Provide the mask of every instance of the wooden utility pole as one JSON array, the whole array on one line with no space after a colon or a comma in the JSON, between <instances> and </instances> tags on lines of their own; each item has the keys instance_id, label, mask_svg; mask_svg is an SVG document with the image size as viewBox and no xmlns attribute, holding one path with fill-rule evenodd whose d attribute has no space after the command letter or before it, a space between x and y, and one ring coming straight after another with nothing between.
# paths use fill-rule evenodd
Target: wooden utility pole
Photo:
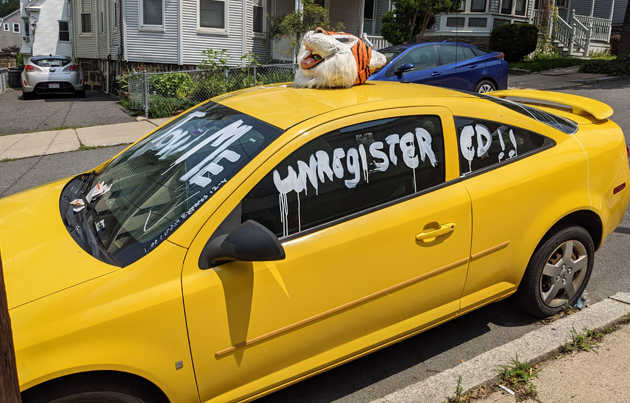
<instances>
[{"instance_id":1,"label":"wooden utility pole","mask_svg":"<svg viewBox=\"0 0 630 403\"><path fill-rule=\"evenodd\" d=\"M1 256L0 257L0 402L9 403L21 403L17 373L13 340L10 318L8 308Z\"/></svg>"}]
</instances>

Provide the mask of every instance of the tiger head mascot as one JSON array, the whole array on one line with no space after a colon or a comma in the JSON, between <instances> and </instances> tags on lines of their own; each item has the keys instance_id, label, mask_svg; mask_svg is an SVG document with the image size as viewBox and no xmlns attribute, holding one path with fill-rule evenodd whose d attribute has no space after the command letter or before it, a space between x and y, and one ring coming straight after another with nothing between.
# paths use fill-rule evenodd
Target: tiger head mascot
<instances>
[{"instance_id":1,"label":"tiger head mascot","mask_svg":"<svg viewBox=\"0 0 630 403\"><path fill-rule=\"evenodd\" d=\"M299 67L296 73L293 88L347 88L364 83L375 69L385 65L386 61L385 56L378 52L373 50L361 39L353 35L345 33L330 32L318 27L313 31L307 32L304 36L298 58Z\"/></svg>"}]
</instances>

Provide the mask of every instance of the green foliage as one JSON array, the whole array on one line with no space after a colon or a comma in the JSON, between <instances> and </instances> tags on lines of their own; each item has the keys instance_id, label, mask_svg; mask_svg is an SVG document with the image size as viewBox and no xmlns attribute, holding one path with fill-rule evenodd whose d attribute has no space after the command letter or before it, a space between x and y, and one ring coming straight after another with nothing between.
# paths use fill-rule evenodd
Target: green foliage
<instances>
[{"instance_id":1,"label":"green foliage","mask_svg":"<svg viewBox=\"0 0 630 403\"><path fill-rule=\"evenodd\" d=\"M19 66L24 65L24 56L20 53L18 53L16 57L16 65Z\"/></svg>"},{"instance_id":2,"label":"green foliage","mask_svg":"<svg viewBox=\"0 0 630 403\"><path fill-rule=\"evenodd\" d=\"M200 69L204 69L213 71L217 71L222 70L227 67L228 59L229 56L226 49L222 49L221 51L211 49L207 49L201 52L206 57L199 66Z\"/></svg>"},{"instance_id":3,"label":"green foliage","mask_svg":"<svg viewBox=\"0 0 630 403\"><path fill-rule=\"evenodd\" d=\"M453 12L458 11L461 3L455 0L393 0L394 9L384 14L381 32L384 39L393 44L420 42L425 30L431 27L435 22L435 14Z\"/></svg>"},{"instance_id":4,"label":"green foliage","mask_svg":"<svg viewBox=\"0 0 630 403\"><path fill-rule=\"evenodd\" d=\"M182 100L177 98L167 98L159 96L150 96L149 115L154 118L170 117L177 112L183 111L190 108L197 103L189 99Z\"/></svg>"},{"instance_id":5,"label":"green foliage","mask_svg":"<svg viewBox=\"0 0 630 403\"><path fill-rule=\"evenodd\" d=\"M579 351L593 351L597 353L595 349L600 346L596 343L603 338L605 334L595 329L589 329L585 327L582 333L578 333L573 327L571 332L572 340L566 343L563 347L563 352L573 354Z\"/></svg>"},{"instance_id":6,"label":"green foliage","mask_svg":"<svg viewBox=\"0 0 630 403\"><path fill-rule=\"evenodd\" d=\"M268 29L267 36L269 40L279 40L285 37L290 38L291 48L286 50L288 54L296 55L299 51L302 38L306 32L313 30L319 26L327 30L342 31L344 27L343 23L338 23L336 27L331 27L330 23L328 10L318 5L312 0L302 0L303 9L287 14L278 16L268 15Z\"/></svg>"},{"instance_id":7,"label":"green foliage","mask_svg":"<svg viewBox=\"0 0 630 403\"><path fill-rule=\"evenodd\" d=\"M4 0L0 1L0 18L3 18L7 16L20 8L20 1L18 0Z\"/></svg>"},{"instance_id":8,"label":"green foliage","mask_svg":"<svg viewBox=\"0 0 630 403\"><path fill-rule=\"evenodd\" d=\"M630 59L622 60L615 59L611 60L597 59L599 60L592 60L587 62L580 67L579 72L588 73L604 74L612 76L626 76L630 75Z\"/></svg>"},{"instance_id":9,"label":"green foliage","mask_svg":"<svg viewBox=\"0 0 630 403\"><path fill-rule=\"evenodd\" d=\"M520 362L517 354L511 364L499 366L499 371L500 383L512 389L516 394L517 398L521 399L528 396L536 396L536 391L532 381L540 371L536 366L531 365L525 361Z\"/></svg>"},{"instance_id":10,"label":"green foliage","mask_svg":"<svg viewBox=\"0 0 630 403\"><path fill-rule=\"evenodd\" d=\"M506 24L495 27L492 32L490 40L490 48L495 51L500 51L504 53L506 61L511 62L516 62L521 60L527 55L535 51L538 41L538 29L535 25L529 24Z\"/></svg>"},{"instance_id":11,"label":"green foliage","mask_svg":"<svg viewBox=\"0 0 630 403\"><path fill-rule=\"evenodd\" d=\"M152 93L168 98L174 98L183 99L187 97L193 86L193 82L189 75L185 73L168 73L164 74L149 75L149 87Z\"/></svg>"}]
</instances>

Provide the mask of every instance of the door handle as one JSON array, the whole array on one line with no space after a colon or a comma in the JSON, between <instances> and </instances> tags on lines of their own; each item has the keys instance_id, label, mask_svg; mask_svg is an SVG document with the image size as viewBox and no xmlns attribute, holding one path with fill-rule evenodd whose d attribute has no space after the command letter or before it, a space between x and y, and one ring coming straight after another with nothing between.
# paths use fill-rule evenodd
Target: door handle
<instances>
[{"instance_id":1,"label":"door handle","mask_svg":"<svg viewBox=\"0 0 630 403\"><path fill-rule=\"evenodd\" d=\"M468 66L470 69L478 67L477 66L477 64L473 64Z\"/></svg>"},{"instance_id":2,"label":"door handle","mask_svg":"<svg viewBox=\"0 0 630 403\"><path fill-rule=\"evenodd\" d=\"M431 76L434 77L440 76L441 74L442 73L436 71L432 73Z\"/></svg>"},{"instance_id":3,"label":"door handle","mask_svg":"<svg viewBox=\"0 0 630 403\"><path fill-rule=\"evenodd\" d=\"M453 231L455 227L455 223L450 223L446 224L440 225L440 228L431 230L424 232L419 233L415 236L417 241L427 240L431 238L436 238L440 236L446 235Z\"/></svg>"}]
</instances>

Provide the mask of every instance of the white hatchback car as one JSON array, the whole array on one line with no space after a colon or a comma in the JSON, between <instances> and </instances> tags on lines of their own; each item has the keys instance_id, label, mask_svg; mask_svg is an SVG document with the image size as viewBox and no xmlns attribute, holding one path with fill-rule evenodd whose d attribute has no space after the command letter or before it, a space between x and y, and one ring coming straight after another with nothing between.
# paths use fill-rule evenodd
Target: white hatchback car
<instances>
[{"instance_id":1,"label":"white hatchback car","mask_svg":"<svg viewBox=\"0 0 630 403\"><path fill-rule=\"evenodd\" d=\"M73 61L70 57L54 55L47 56L34 56L30 58L21 74L21 83L23 95L23 100L32 99L35 94L46 93L72 92L81 97L85 97L85 91L83 78L83 74L80 70L78 64Z\"/></svg>"}]
</instances>

